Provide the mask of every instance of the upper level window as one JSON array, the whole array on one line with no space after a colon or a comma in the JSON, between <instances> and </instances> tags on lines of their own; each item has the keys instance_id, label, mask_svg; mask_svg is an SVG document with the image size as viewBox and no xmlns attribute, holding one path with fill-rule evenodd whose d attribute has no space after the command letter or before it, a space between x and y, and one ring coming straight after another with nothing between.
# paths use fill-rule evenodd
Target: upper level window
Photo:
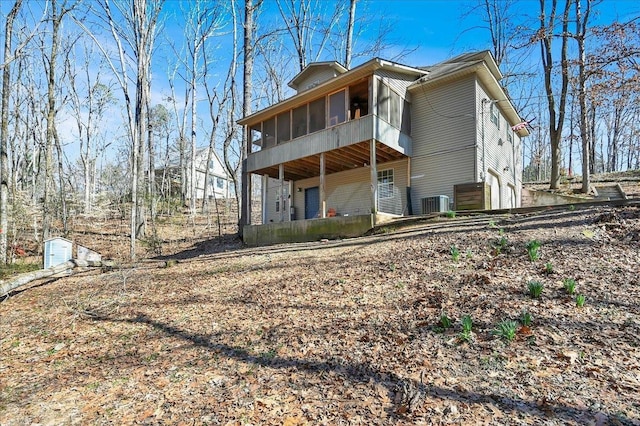
<instances>
[{"instance_id":1,"label":"upper level window","mask_svg":"<svg viewBox=\"0 0 640 426\"><path fill-rule=\"evenodd\" d=\"M291 140L291 124L290 111L285 111L287 112L281 114L277 116L277 144Z\"/></svg>"},{"instance_id":2,"label":"upper level window","mask_svg":"<svg viewBox=\"0 0 640 426\"><path fill-rule=\"evenodd\" d=\"M411 135L411 104L406 100L403 101L402 121L400 129L403 134Z\"/></svg>"},{"instance_id":3,"label":"upper level window","mask_svg":"<svg viewBox=\"0 0 640 426\"><path fill-rule=\"evenodd\" d=\"M250 132L252 144L257 146L262 147L264 146L262 138L262 128L261 123L259 123L255 125L250 127Z\"/></svg>"},{"instance_id":4,"label":"upper level window","mask_svg":"<svg viewBox=\"0 0 640 426\"><path fill-rule=\"evenodd\" d=\"M369 98L370 78L366 78L336 92L323 96L313 101L288 110L266 120L251 127L253 145L257 145L261 148L269 148L282 143L352 120L357 119L368 114L371 103ZM393 108L396 113L394 124L399 128L409 123L403 115L402 98L395 94L398 98ZM386 104L387 112L385 118L388 122L391 101L387 99ZM387 91L385 98L389 98L389 88L383 84Z\"/></svg>"},{"instance_id":5,"label":"upper level window","mask_svg":"<svg viewBox=\"0 0 640 426\"><path fill-rule=\"evenodd\" d=\"M307 104L306 104L292 110L292 118L293 124L292 128L293 132L293 139L307 134Z\"/></svg>"},{"instance_id":6,"label":"upper level window","mask_svg":"<svg viewBox=\"0 0 640 426\"><path fill-rule=\"evenodd\" d=\"M349 119L358 119L368 114L369 104L369 80L366 79L353 85L349 86L348 90L350 99L349 100Z\"/></svg>"},{"instance_id":7,"label":"upper level window","mask_svg":"<svg viewBox=\"0 0 640 426\"><path fill-rule=\"evenodd\" d=\"M271 118L263 123L263 144L264 142L263 148L267 148L275 146L276 143L275 138L276 128L275 117Z\"/></svg>"},{"instance_id":8,"label":"upper level window","mask_svg":"<svg viewBox=\"0 0 640 426\"><path fill-rule=\"evenodd\" d=\"M490 107L490 111L491 121L493 123L496 125L499 130L500 128L500 116L499 111L495 104L495 103L492 102Z\"/></svg>"},{"instance_id":9,"label":"upper level window","mask_svg":"<svg viewBox=\"0 0 640 426\"><path fill-rule=\"evenodd\" d=\"M378 80L377 95L377 108L378 106L377 112L378 116L388 121L389 107L389 89L387 85L380 79Z\"/></svg>"},{"instance_id":10,"label":"upper level window","mask_svg":"<svg viewBox=\"0 0 640 426\"><path fill-rule=\"evenodd\" d=\"M390 114L389 121L395 128L400 129L401 128L402 116L402 99L394 90L389 90L390 96Z\"/></svg>"},{"instance_id":11,"label":"upper level window","mask_svg":"<svg viewBox=\"0 0 640 426\"><path fill-rule=\"evenodd\" d=\"M377 87L378 88L377 95L378 116L386 121L396 128L401 130L403 133L410 134L410 114L409 103L401 96L379 79Z\"/></svg>"},{"instance_id":12,"label":"upper level window","mask_svg":"<svg viewBox=\"0 0 640 426\"><path fill-rule=\"evenodd\" d=\"M309 134L323 129L326 127L326 121L325 98L323 97L314 101L309 104Z\"/></svg>"},{"instance_id":13,"label":"upper level window","mask_svg":"<svg viewBox=\"0 0 640 426\"><path fill-rule=\"evenodd\" d=\"M329 126L333 126L346 121L346 92L344 89L329 96Z\"/></svg>"},{"instance_id":14,"label":"upper level window","mask_svg":"<svg viewBox=\"0 0 640 426\"><path fill-rule=\"evenodd\" d=\"M223 178L219 177L216 177L216 187L220 189L223 189L224 187L224 182Z\"/></svg>"}]
</instances>

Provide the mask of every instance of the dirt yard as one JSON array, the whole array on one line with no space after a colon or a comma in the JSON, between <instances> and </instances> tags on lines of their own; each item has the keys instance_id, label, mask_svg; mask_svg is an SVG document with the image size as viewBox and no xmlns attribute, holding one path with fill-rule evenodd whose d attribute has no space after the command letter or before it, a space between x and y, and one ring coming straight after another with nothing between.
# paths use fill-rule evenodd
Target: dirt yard
<instances>
[{"instance_id":1,"label":"dirt yard","mask_svg":"<svg viewBox=\"0 0 640 426\"><path fill-rule=\"evenodd\" d=\"M161 258L111 270L92 271L24 287L0 302L0 425L124 424L245 425L364 425L457 424L640 425L640 207L599 207L554 209L525 215L459 217L422 223L383 234L355 239L250 249L228 241L164 246L163 253L178 263ZM529 293L534 281L543 285L539 299ZM576 307L576 294L584 295L584 306ZM568 293L569 280L575 280L575 294Z\"/></svg>"}]
</instances>

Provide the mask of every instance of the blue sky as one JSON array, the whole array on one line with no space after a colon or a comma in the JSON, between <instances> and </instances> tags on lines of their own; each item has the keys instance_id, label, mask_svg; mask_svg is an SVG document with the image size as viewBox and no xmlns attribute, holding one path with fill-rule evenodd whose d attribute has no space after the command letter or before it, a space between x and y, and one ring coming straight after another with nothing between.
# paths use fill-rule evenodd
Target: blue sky
<instances>
[{"instance_id":1,"label":"blue sky","mask_svg":"<svg viewBox=\"0 0 640 426\"><path fill-rule=\"evenodd\" d=\"M415 65L426 65L441 61L464 51L490 49L489 33L479 27L484 23L475 15L464 15L476 1L470 0L364 0L364 4L359 5L380 15L384 19L397 23L394 35L408 44L417 47L416 51L409 56L405 62ZM598 12L592 16L592 24L599 25L640 15L640 2L633 0L604 0L597 8ZM519 3L518 18L536 24L539 8L539 0L526 0Z\"/></svg>"},{"instance_id":2,"label":"blue sky","mask_svg":"<svg viewBox=\"0 0 640 426\"><path fill-rule=\"evenodd\" d=\"M431 65L466 51L490 49L489 35L487 31L480 28L483 24L478 15L464 15L477 0L357 0L357 16L367 15L370 25L375 26L381 22L393 25L390 39L397 47L396 52L405 46L416 50L398 61L413 66ZM182 32L183 18L168 19L164 32L159 37L157 43L159 50L154 62L152 89L152 104L161 103L169 94L166 74L168 65L174 62L173 51L166 44L168 39L178 43ZM617 19L627 19L633 15L640 15L640 2L629 0L604 0L598 7L599 13L593 17L593 24L611 23ZM225 57L230 51L229 25L228 24L216 42L222 45L215 55L219 60L219 68L216 73L220 76L225 76L228 63ZM527 20L530 25L537 25L537 17L539 6L538 0L526 0L519 2L518 19ZM261 28L278 25L281 17L275 5L275 0L265 0L265 11L258 17ZM179 15L181 11L180 3L176 0L168 0L164 10ZM122 118L120 113L116 112L110 118L112 128L117 128L116 122L121 122ZM291 61L283 66L282 73L295 71L295 62ZM206 143L206 131L199 131L199 146ZM537 67L540 55L536 52L531 57L533 66ZM198 119L207 122L207 114L203 111ZM353 65L360 63L371 58L358 58ZM384 58L393 59L393 52L389 52ZM69 121L60 125L73 127L73 123ZM199 129L208 129L209 125L202 123ZM177 95L181 96L182 91L178 89ZM238 14L238 19L242 20L242 15ZM237 0L241 6L243 0ZM358 43L366 40L356 41L356 48Z\"/></svg>"}]
</instances>

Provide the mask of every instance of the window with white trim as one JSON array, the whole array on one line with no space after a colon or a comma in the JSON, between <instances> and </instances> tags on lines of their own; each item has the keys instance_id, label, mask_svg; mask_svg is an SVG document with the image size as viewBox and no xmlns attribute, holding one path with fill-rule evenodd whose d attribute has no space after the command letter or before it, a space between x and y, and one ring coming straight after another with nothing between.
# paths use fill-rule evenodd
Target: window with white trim
<instances>
[{"instance_id":1,"label":"window with white trim","mask_svg":"<svg viewBox=\"0 0 640 426\"><path fill-rule=\"evenodd\" d=\"M491 122L495 124L496 125L499 130L500 128L500 114L498 109L495 104L496 103L491 103L490 110Z\"/></svg>"},{"instance_id":2,"label":"window with white trim","mask_svg":"<svg viewBox=\"0 0 640 426\"><path fill-rule=\"evenodd\" d=\"M387 169L385 170L381 170L377 172L378 188L378 198L381 199L389 198L393 198L394 194L394 169Z\"/></svg>"}]
</instances>

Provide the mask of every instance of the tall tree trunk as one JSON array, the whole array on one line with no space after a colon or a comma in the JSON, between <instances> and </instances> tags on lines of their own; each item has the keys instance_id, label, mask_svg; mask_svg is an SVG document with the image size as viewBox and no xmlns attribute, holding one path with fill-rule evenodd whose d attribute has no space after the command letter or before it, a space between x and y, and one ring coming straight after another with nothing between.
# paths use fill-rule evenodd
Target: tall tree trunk
<instances>
[{"instance_id":1,"label":"tall tree trunk","mask_svg":"<svg viewBox=\"0 0 640 426\"><path fill-rule=\"evenodd\" d=\"M135 238L142 238L145 234L144 197L144 168L145 138L147 134L147 91L149 83L149 71L152 33L154 29L150 24L147 12L147 0L134 0L133 6L134 12L134 19L140 32L136 41L137 49L136 93L135 112L135 127L132 152L133 158L133 184L132 193L133 197L132 210L132 218L135 228Z\"/></svg>"},{"instance_id":2,"label":"tall tree trunk","mask_svg":"<svg viewBox=\"0 0 640 426\"><path fill-rule=\"evenodd\" d=\"M589 160L589 174L596 174L596 137L595 139L596 131L596 108L595 103L592 103L589 109L588 115L589 129L589 140L591 141L588 152Z\"/></svg>"},{"instance_id":3,"label":"tall tree trunk","mask_svg":"<svg viewBox=\"0 0 640 426\"><path fill-rule=\"evenodd\" d=\"M56 152L58 171L57 169L58 177L59 193L60 201L61 217L63 228L63 236L67 237L69 232L68 221L68 216L65 185L64 178L64 174L63 153L57 130L54 126L53 132L53 136Z\"/></svg>"},{"instance_id":4,"label":"tall tree trunk","mask_svg":"<svg viewBox=\"0 0 640 426\"><path fill-rule=\"evenodd\" d=\"M8 163L8 115L10 88L11 50L13 31L13 23L21 7L22 0L16 0L6 19L5 28L5 41L3 59L2 80L2 85L0 122L0 265L6 264L8 247L7 241L8 219L9 170Z\"/></svg>"},{"instance_id":5,"label":"tall tree trunk","mask_svg":"<svg viewBox=\"0 0 640 426\"><path fill-rule=\"evenodd\" d=\"M345 51L345 66L348 70L351 68L352 50L353 35L355 19L356 9L356 0L350 0L350 4L348 21L347 34L346 46Z\"/></svg>"},{"instance_id":6,"label":"tall tree trunk","mask_svg":"<svg viewBox=\"0 0 640 426\"><path fill-rule=\"evenodd\" d=\"M552 77L554 73L552 39L556 36L554 28L556 18L557 0L551 0L551 12L547 23L545 0L540 0L540 42L544 74L545 87L549 116L549 129L551 153L551 166L550 189L558 189L560 181L561 149L562 132L565 116L568 85L568 60L567 56L568 26L568 18L571 0L565 0L565 6L562 19L561 46L561 58L560 62L561 86L559 94L560 100L556 110L556 104Z\"/></svg>"},{"instance_id":7,"label":"tall tree trunk","mask_svg":"<svg viewBox=\"0 0 640 426\"><path fill-rule=\"evenodd\" d=\"M591 0L586 0L586 9L583 17L581 9L581 0L575 0L576 14L576 33L578 48L579 61L578 90L580 120L580 129L582 144L582 183L581 192L587 194L590 189L590 137L588 129L587 114L586 89L586 59L585 46L586 30L590 13L591 5Z\"/></svg>"},{"instance_id":8,"label":"tall tree trunk","mask_svg":"<svg viewBox=\"0 0 640 426\"><path fill-rule=\"evenodd\" d=\"M250 115L252 110L251 104L252 94L252 80L255 48L254 44L255 32L254 14L263 2L260 0L254 5L253 0L245 0L244 38L243 47L244 54L243 83L243 117ZM251 148L249 138L251 136L244 125L242 130L241 153L241 178L242 198L240 208L239 234L242 236L242 226L250 223L251 207L251 192L250 175L246 170L246 159Z\"/></svg>"},{"instance_id":9,"label":"tall tree trunk","mask_svg":"<svg viewBox=\"0 0 640 426\"><path fill-rule=\"evenodd\" d=\"M153 133L154 127L151 123L150 91L150 82L148 82L146 92L146 108L148 125L147 126L147 141L148 161L147 165L148 169L148 184L147 188L151 221L155 233L155 217L157 213L156 208L156 193L155 170L155 151Z\"/></svg>"},{"instance_id":10,"label":"tall tree trunk","mask_svg":"<svg viewBox=\"0 0 640 426\"><path fill-rule=\"evenodd\" d=\"M59 44L59 37L62 14L59 10L57 4L57 0L51 0L51 17L52 27L50 52L50 56L48 64L47 101L46 130L46 137L44 151L44 183L43 206L42 231L42 241L48 239L51 235L52 218L53 174L53 153L56 121L56 95L55 91L56 83L56 67Z\"/></svg>"},{"instance_id":11,"label":"tall tree trunk","mask_svg":"<svg viewBox=\"0 0 640 426\"><path fill-rule=\"evenodd\" d=\"M196 33L193 42L192 70L190 86L191 88L191 130L190 134L191 148L190 173L190 187L189 191L190 195L189 203L191 220L194 220L196 213L197 183L196 150L197 151L196 135L197 107L197 86L197 74L198 58L197 35Z\"/></svg>"}]
</instances>

